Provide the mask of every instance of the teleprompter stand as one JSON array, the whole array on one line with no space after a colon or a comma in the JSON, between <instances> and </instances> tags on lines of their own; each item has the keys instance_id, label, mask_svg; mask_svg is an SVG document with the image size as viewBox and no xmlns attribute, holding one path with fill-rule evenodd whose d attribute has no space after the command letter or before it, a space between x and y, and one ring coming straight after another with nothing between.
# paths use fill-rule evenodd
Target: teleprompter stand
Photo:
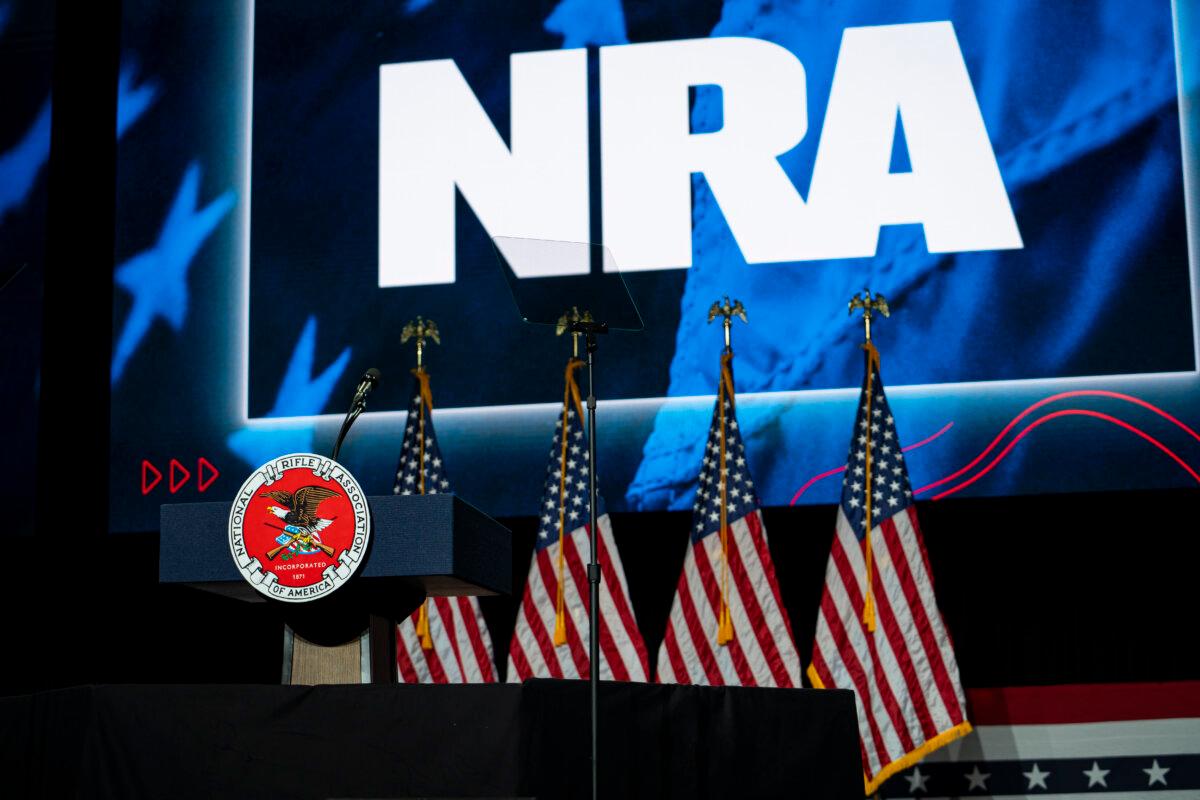
<instances>
[{"instance_id":1,"label":"teleprompter stand","mask_svg":"<svg viewBox=\"0 0 1200 800\"><path fill-rule=\"evenodd\" d=\"M522 321L533 325L554 326L560 334L565 331L584 338L588 376L587 413L589 476L589 560L587 566L589 589L589 715L591 751L591 797L598 798L599 755L598 690L600 657L599 606L601 567L598 561L597 524L598 506L596 442L596 402L594 371L595 358L598 347L597 336L608 333L611 328L639 332L645 325L610 252L601 245L509 237L494 237L493 241L500 266Z\"/></svg>"}]
</instances>

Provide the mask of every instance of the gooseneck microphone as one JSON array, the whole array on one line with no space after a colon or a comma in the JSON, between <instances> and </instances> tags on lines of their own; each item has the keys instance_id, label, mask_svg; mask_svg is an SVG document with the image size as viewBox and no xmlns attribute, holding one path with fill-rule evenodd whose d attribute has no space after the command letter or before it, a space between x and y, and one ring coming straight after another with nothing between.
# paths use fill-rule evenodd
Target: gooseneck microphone
<instances>
[{"instance_id":1,"label":"gooseneck microphone","mask_svg":"<svg viewBox=\"0 0 1200 800\"><path fill-rule=\"evenodd\" d=\"M381 375L378 369L372 367L367 369L360 381L356 390L352 406L359 404L365 407L365 400L367 396L378 383L380 379Z\"/></svg>"},{"instance_id":2,"label":"gooseneck microphone","mask_svg":"<svg viewBox=\"0 0 1200 800\"><path fill-rule=\"evenodd\" d=\"M351 427L361 413L365 410L367 397L380 380L381 374L378 369L372 367L366 370L356 389L349 409L344 419L336 441L332 456L333 460L337 462L340 452L341 446Z\"/></svg>"}]
</instances>

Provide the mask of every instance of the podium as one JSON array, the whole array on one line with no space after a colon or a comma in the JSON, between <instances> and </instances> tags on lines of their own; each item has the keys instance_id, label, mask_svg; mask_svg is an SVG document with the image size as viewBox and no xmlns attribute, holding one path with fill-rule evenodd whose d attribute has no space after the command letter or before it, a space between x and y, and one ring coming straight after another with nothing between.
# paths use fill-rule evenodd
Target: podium
<instances>
[{"instance_id":1,"label":"podium","mask_svg":"<svg viewBox=\"0 0 1200 800\"><path fill-rule=\"evenodd\" d=\"M501 524L453 494L368 497L373 528L365 561L351 581L330 595L308 603L278 603L268 600L242 578L231 557L227 529L230 507L228 502L168 504L161 506L159 583L184 585L249 602L271 602L279 608L285 624L283 684L396 682L395 626L430 597L508 594L511 590L511 534Z\"/></svg>"}]
</instances>

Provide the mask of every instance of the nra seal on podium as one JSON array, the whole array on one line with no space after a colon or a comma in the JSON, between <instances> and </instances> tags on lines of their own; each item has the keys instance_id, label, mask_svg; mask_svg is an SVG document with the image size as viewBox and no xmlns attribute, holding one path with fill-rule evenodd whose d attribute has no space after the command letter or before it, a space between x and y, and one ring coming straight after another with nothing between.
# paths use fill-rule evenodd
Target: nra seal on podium
<instances>
[{"instance_id":1,"label":"nra seal on podium","mask_svg":"<svg viewBox=\"0 0 1200 800\"><path fill-rule=\"evenodd\" d=\"M234 499L228 522L230 552L242 576L259 592L278 601L296 603L312 601L334 592L353 576L362 563L370 540L370 513L364 492L349 471L330 458L308 453L283 455L261 466L246 480Z\"/></svg>"}]
</instances>

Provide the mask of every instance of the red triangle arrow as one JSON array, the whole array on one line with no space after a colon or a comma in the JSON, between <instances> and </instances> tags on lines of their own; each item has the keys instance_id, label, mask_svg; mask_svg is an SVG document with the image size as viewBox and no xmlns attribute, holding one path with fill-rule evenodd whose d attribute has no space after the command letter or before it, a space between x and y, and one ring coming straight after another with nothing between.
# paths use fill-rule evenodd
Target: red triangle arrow
<instances>
[{"instance_id":1,"label":"red triangle arrow","mask_svg":"<svg viewBox=\"0 0 1200 800\"><path fill-rule=\"evenodd\" d=\"M199 492L203 492L207 490L221 473L204 457L199 457L197 465L197 487ZM206 478L205 473L206 468L212 474Z\"/></svg>"},{"instance_id":2,"label":"red triangle arrow","mask_svg":"<svg viewBox=\"0 0 1200 800\"><path fill-rule=\"evenodd\" d=\"M149 494L157 485L162 479L162 474L149 460L143 460L141 467L141 491L144 496ZM152 473L153 480L147 480Z\"/></svg>"},{"instance_id":3,"label":"red triangle arrow","mask_svg":"<svg viewBox=\"0 0 1200 800\"><path fill-rule=\"evenodd\" d=\"M191 472L184 467L178 460L172 458L169 465L169 489L170 493L174 494L187 483L191 476ZM177 481L176 476L177 471L183 473L182 479Z\"/></svg>"}]
</instances>

